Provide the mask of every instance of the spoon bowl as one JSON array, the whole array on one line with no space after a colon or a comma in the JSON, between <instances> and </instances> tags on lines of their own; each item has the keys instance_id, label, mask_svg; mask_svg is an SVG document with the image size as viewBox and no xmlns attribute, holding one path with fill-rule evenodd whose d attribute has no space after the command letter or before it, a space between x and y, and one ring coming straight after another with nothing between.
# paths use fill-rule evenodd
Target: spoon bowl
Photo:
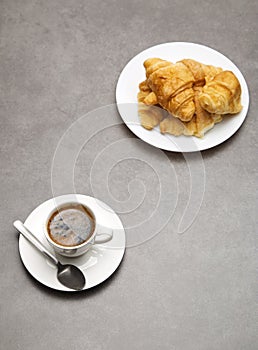
<instances>
[{"instance_id":1,"label":"spoon bowl","mask_svg":"<svg viewBox=\"0 0 258 350\"><path fill-rule=\"evenodd\" d=\"M59 262L57 265L57 269L58 269L57 273L57 277L60 282L67 287L76 290L82 290L84 287L86 282L85 279L84 275L80 269L74 265L70 264L66 264L64 265Z\"/></svg>"},{"instance_id":2,"label":"spoon bowl","mask_svg":"<svg viewBox=\"0 0 258 350\"><path fill-rule=\"evenodd\" d=\"M57 266L57 278L61 284L73 290L78 290L76 291L82 290L85 286L86 282L85 277L83 273L79 268L74 265L70 264L62 264L56 257L56 256L49 252L46 248L27 228L20 220L16 220L13 224L15 228L43 254Z\"/></svg>"}]
</instances>

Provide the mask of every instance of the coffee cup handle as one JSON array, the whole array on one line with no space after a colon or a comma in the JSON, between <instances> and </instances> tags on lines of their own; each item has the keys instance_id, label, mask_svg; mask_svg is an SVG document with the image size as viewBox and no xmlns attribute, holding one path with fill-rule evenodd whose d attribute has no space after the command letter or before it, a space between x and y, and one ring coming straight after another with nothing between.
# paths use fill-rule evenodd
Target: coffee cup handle
<instances>
[{"instance_id":1,"label":"coffee cup handle","mask_svg":"<svg viewBox=\"0 0 258 350\"><path fill-rule=\"evenodd\" d=\"M109 228L99 225L98 225L97 229L97 233L95 237L94 244L100 244L105 243L109 241L113 238L113 230Z\"/></svg>"}]
</instances>

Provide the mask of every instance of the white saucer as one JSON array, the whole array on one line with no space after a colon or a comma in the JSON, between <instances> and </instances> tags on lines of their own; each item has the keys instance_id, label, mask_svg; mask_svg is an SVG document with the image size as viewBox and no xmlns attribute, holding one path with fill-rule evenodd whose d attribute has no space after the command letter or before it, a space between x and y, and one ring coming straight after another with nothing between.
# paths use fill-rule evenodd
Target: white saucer
<instances>
[{"instance_id":1,"label":"white saucer","mask_svg":"<svg viewBox=\"0 0 258 350\"><path fill-rule=\"evenodd\" d=\"M74 258L68 258L57 256L61 263L71 263L79 267L84 273L86 280L86 284L84 289L88 289L97 285L104 281L113 274L120 264L124 254L126 241L124 228L119 218L115 212L103 202L92 197L81 195L76 195L77 200L93 209L96 216L97 221L102 225L113 229L113 236L112 240L104 244L98 245L94 245L90 251L80 257ZM73 291L64 286L57 280L56 273L56 267L41 253L29 242L20 234L19 243L19 249L21 258L24 265L28 271L36 280L49 287L57 290L66 291ZM37 207L26 219L25 224L28 228L49 250L53 252L44 235L43 228L43 224L49 212L55 207L55 203L61 204L66 201L73 200L75 195L64 195L46 201Z\"/></svg>"},{"instance_id":2,"label":"white saucer","mask_svg":"<svg viewBox=\"0 0 258 350\"><path fill-rule=\"evenodd\" d=\"M122 71L117 83L116 92L116 97L117 107L124 122L133 133L144 141L158 148L169 151L182 152L192 152L205 150L220 144L229 138L240 128L246 117L249 104L249 96L247 84L242 74L236 65L228 58L219 52L206 46L188 42L170 42L151 47L141 52L129 61ZM241 85L242 90L241 101L243 108L239 114L225 118L212 129L208 131L202 139L194 137L181 135L177 137L169 134L161 134L157 126L151 131L144 129L140 124L138 113L138 106L137 97L139 83L146 79L143 64L146 58L156 57L170 61L174 63L185 58L190 58L202 62L202 63L221 67L225 70L231 70L237 77Z\"/></svg>"}]
</instances>

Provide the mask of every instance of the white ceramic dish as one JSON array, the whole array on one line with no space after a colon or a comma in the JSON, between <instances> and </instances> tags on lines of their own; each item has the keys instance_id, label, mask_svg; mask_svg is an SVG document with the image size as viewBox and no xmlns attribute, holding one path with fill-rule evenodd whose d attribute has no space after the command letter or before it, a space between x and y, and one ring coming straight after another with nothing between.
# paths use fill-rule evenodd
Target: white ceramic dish
<instances>
[{"instance_id":1,"label":"white ceramic dish","mask_svg":"<svg viewBox=\"0 0 258 350\"><path fill-rule=\"evenodd\" d=\"M116 101L119 112L124 122L133 133L144 141L158 148L170 151L185 152L191 152L205 150L220 144L232 136L241 126L247 114L249 103L249 96L247 84L242 74L235 64L225 56L217 51L206 46L192 43L182 42L172 42L154 46L143 51L130 60L123 70L118 80L116 91ZM145 70L142 63L147 59L152 57L156 57L175 62L184 58L191 58L203 63L221 67L225 70L231 70L236 75L240 82L242 90L242 96L241 101L243 108L241 112L231 117L227 117L213 128L205 134L204 138L200 139L193 137L181 136L177 137L169 134L160 134L158 126L151 131L144 129L139 122L137 100L138 84L145 79Z\"/></svg>"},{"instance_id":2,"label":"white ceramic dish","mask_svg":"<svg viewBox=\"0 0 258 350\"><path fill-rule=\"evenodd\" d=\"M86 280L86 284L84 289L88 289L101 283L111 276L118 267L123 257L125 249L125 232L122 224L116 213L104 203L94 198L83 195L76 195L79 202L93 208L97 219L104 226L113 229L113 237L111 241L103 244L94 246L88 252L81 256L75 258L71 258L57 255L61 263L70 263L79 267L84 273ZM71 292L71 290L62 285L57 279L56 274L56 267L20 234L19 243L19 250L22 261L29 273L37 280L48 287L58 290ZM50 211L55 207L57 198L59 206L62 202L73 201L75 195L64 195L59 197L48 200L37 207L26 219L25 224L32 233L36 235L39 240L53 253L53 250L48 243L44 234L43 224Z\"/></svg>"}]
</instances>

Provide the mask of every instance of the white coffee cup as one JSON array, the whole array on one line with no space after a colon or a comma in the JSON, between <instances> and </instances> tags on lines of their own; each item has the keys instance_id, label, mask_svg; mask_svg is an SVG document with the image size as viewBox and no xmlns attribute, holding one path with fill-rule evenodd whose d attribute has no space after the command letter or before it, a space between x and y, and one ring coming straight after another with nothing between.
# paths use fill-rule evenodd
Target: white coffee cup
<instances>
[{"instance_id":1,"label":"white coffee cup","mask_svg":"<svg viewBox=\"0 0 258 350\"><path fill-rule=\"evenodd\" d=\"M105 243L109 241L113 238L113 233L112 229L104 227L98 223L95 215L92 209L88 206L82 203L74 202L70 201L57 206L53 209L48 215L45 221L44 226L44 230L45 236L47 240L51 247L53 247L54 251L59 254L68 257L76 257L81 255L85 253L95 244L101 244ZM91 232L84 242L77 245L68 246L66 245L62 245L57 243L50 237L48 229L48 225L51 218L54 213L67 207L73 206L73 205L77 206L81 206L86 209L87 212L89 212L93 219L94 223L94 227L93 232Z\"/></svg>"}]
</instances>

